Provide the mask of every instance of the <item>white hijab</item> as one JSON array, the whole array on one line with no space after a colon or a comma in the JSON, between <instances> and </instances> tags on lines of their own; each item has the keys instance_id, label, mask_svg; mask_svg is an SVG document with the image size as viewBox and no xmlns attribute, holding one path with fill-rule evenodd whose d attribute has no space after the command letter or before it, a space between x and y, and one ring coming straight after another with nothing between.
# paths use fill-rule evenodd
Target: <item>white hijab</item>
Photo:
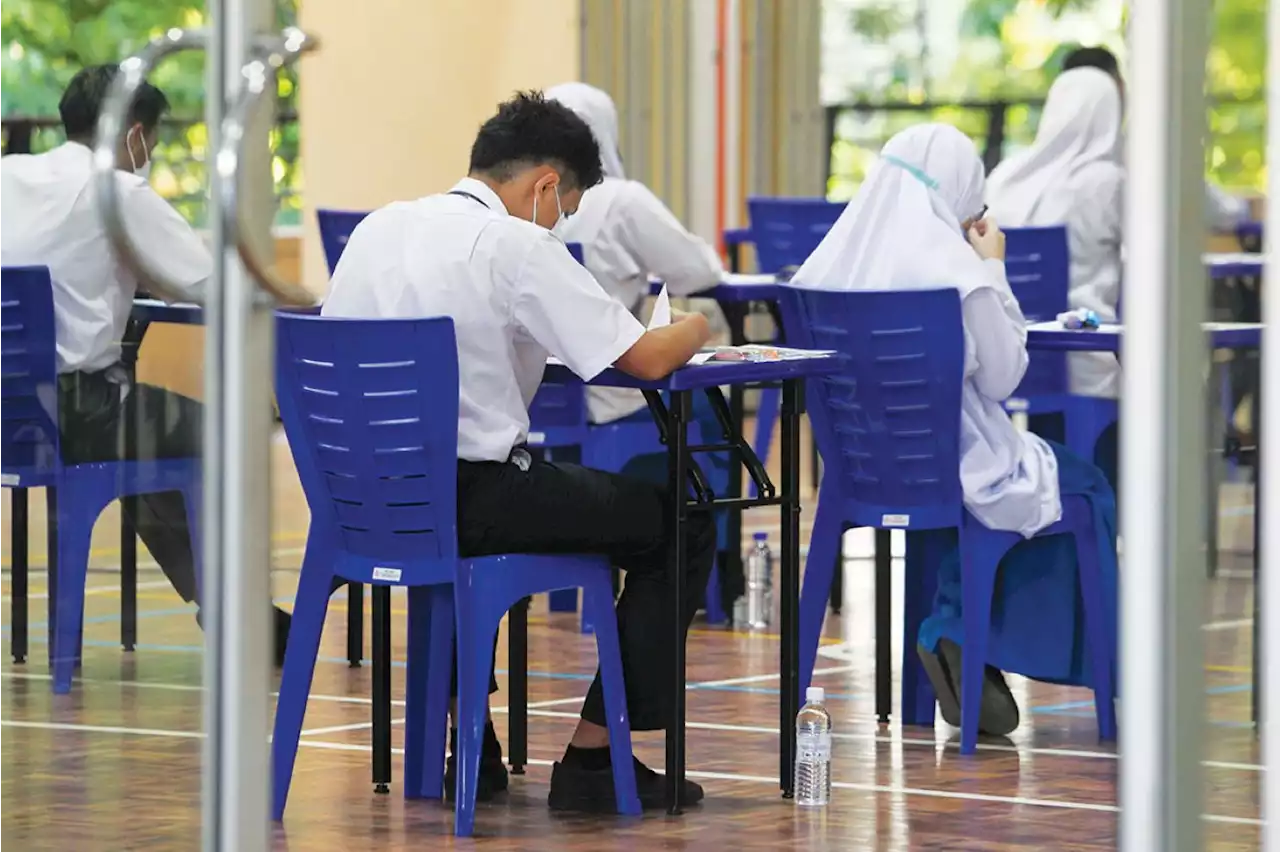
<instances>
[{"instance_id":1,"label":"white hijab","mask_svg":"<svg viewBox=\"0 0 1280 852\"><path fill-rule=\"evenodd\" d=\"M813 288L858 290L927 288L951 285L960 290L962 298L979 288L995 286L996 280L963 235L960 223L981 213L985 170L971 140L957 129L945 124L920 124L896 134L882 149L880 158L831 230L793 277L793 283Z\"/></svg>"},{"instance_id":2,"label":"white hijab","mask_svg":"<svg viewBox=\"0 0 1280 852\"><path fill-rule=\"evenodd\" d=\"M597 88L581 82L571 82L558 85L546 90L545 97L555 100L570 108L590 127L600 149L602 169L606 178L626 179L619 150L619 126L616 106L608 94Z\"/></svg>"},{"instance_id":3,"label":"white hijab","mask_svg":"<svg viewBox=\"0 0 1280 852\"><path fill-rule=\"evenodd\" d=\"M1061 223L1067 221L1074 201L1074 182L1087 170L1100 168L1115 169L1120 159L1122 111L1119 89L1111 76L1096 68L1077 68L1065 72L1058 77L1049 91L1034 143L1028 150L1001 163L992 173L988 181L987 195L994 217L1005 225L1018 226Z\"/></svg>"}]
</instances>

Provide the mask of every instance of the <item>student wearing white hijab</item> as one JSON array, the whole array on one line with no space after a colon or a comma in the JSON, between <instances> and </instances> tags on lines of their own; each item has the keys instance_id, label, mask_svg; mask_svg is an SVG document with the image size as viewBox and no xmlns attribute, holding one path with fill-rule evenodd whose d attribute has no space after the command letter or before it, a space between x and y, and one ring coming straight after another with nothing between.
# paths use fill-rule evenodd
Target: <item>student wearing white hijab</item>
<instances>
[{"instance_id":1,"label":"student wearing white hijab","mask_svg":"<svg viewBox=\"0 0 1280 852\"><path fill-rule=\"evenodd\" d=\"M889 141L853 201L792 281L800 286L855 290L922 289L949 284L960 290L966 343L965 378L961 404L961 481L966 509L988 528L1018 532L1026 538L1002 560L993 603L992 630L980 728L990 734L1007 734L1018 725L1018 709L1000 669L1058 683L1088 684L1074 542L1066 535L1029 539L1061 518L1063 494L1085 496L1092 503L1099 532L1098 548L1112 613L1115 605L1115 499L1102 472L1060 446L1016 429L1002 404L1018 385L1028 364L1025 320L1004 276L1004 237L992 220L983 220L984 169L971 141L952 126L926 123L903 131ZM939 565L938 592L932 615L923 623L917 644L948 724L959 725L959 681L962 629L958 540Z\"/></svg>"},{"instance_id":2,"label":"student wearing white hijab","mask_svg":"<svg viewBox=\"0 0 1280 852\"><path fill-rule=\"evenodd\" d=\"M1094 311L1105 321L1116 321L1122 271L1124 169L1120 164L1122 110L1119 90L1110 76L1098 68L1082 67L1063 72L1051 86L1032 147L998 165L987 180L987 202L994 217L1007 227L1066 225L1070 257L1069 307L1073 309L1084 308ZM1070 390L1072 394L1116 398L1119 392L1120 366L1114 353L1070 353L1068 360Z\"/></svg>"},{"instance_id":3,"label":"student wearing white hijab","mask_svg":"<svg viewBox=\"0 0 1280 852\"><path fill-rule=\"evenodd\" d=\"M718 254L706 241L688 231L665 205L642 183L626 178L619 150L618 114L614 103L606 92L578 81L552 87L544 94L572 109L591 129L600 148L604 180L586 192L576 214L566 221L560 234L565 241L582 244L585 265L606 291L638 316L649 291L649 274L655 275L665 281L671 296L686 296L716 285L724 273ZM646 406L639 391L610 388L589 388L588 393L589 418L594 424L610 423L641 411Z\"/></svg>"}]
</instances>

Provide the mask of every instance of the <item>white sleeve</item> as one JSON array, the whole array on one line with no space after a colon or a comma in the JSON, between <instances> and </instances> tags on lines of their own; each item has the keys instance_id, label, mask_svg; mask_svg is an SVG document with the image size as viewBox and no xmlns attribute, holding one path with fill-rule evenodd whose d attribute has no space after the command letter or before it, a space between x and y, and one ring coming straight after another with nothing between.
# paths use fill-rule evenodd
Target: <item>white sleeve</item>
<instances>
[{"instance_id":1,"label":"white sleeve","mask_svg":"<svg viewBox=\"0 0 1280 852\"><path fill-rule=\"evenodd\" d=\"M963 300L962 311L966 342L976 366L970 374L980 394L992 400L1002 402L1014 392L1025 374L1029 360L1026 348L1026 326L1011 315L1008 299L996 288L981 288L972 292ZM1015 298L1012 302L1013 309L1021 316Z\"/></svg>"},{"instance_id":2,"label":"white sleeve","mask_svg":"<svg viewBox=\"0 0 1280 852\"><path fill-rule=\"evenodd\" d=\"M1230 194L1206 180L1206 216L1211 229L1228 233L1248 217L1249 207L1247 200Z\"/></svg>"},{"instance_id":3,"label":"white sleeve","mask_svg":"<svg viewBox=\"0 0 1280 852\"><path fill-rule=\"evenodd\" d=\"M645 271L662 279L673 296L685 296L711 288L723 279L723 266L715 250L704 240L686 229L669 209L643 183L628 181L624 191L614 202L622 225L621 235L626 249Z\"/></svg>"},{"instance_id":4,"label":"white sleeve","mask_svg":"<svg viewBox=\"0 0 1280 852\"><path fill-rule=\"evenodd\" d=\"M121 211L124 223L134 243L149 265L186 294L184 298L196 301L203 300L205 283L212 273L212 259L204 243L182 216L175 210L146 183L132 183L121 187Z\"/></svg>"},{"instance_id":5,"label":"white sleeve","mask_svg":"<svg viewBox=\"0 0 1280 852\"><path fill-rule=\"evenodd\" d=\"M645 334L645 329L625 307L606 293L589 271L575 260L562 243L548 233L539 237L527 256L516 278L512 318L537 342L584 380L589 381L627 352Z\"/></svg>"}]
</instances>

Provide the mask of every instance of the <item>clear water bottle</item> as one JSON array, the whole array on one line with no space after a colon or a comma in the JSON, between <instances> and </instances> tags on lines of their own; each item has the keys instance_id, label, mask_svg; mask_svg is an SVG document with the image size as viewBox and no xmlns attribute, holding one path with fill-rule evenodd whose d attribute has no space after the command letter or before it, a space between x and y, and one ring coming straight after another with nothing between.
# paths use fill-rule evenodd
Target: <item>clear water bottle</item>
<instances>
[{"instance_id":1,"label":"clear water bottle","mask_svg":"<svg viewBox=\"0 0 1280 852\"><path fill-rule=\"evenodd\" d=\"M772 590L772 555L765 532L756 532L753 537L752 545L746 556L746 596L744 617L740 625L753 629L768 629L771 624L773 607Z\"/></svg>"},{"instance_id":2,"label":"clear water bottle","mask_svg":"<svg viewBox=\"0 0 1280 852\"><path fill-rule=\"evenodd\" d=\"M830 801L831 718L823 703L825 696L823 688L810 686L806 692L806 701L798 713L796 725L795 801L797 805L807 807L825 807Z\"/></svg>"}]
</instances>

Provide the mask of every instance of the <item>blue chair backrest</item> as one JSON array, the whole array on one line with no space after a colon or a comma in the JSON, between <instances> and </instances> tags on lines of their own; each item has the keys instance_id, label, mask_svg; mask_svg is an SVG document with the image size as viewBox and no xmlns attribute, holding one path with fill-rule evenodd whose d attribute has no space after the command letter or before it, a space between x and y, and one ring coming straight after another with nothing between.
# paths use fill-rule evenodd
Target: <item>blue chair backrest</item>
<instances>
[{"instance_id":1,"label":"blue chair backrest","mask_svg":"<svg viewBox=\"0 0 1280 852\"><path fill-rule=\"evenodd\" d=\"M277 400L294 460L310 507L313 525L337 531L339 543L348 553L376 561L377 565L406 569L456 560L456 504L458 393L457 349L452 318L373 320L340 319L281 312L277 314Z\"/></svg>"},{"instance_id":2,"label":"blue chair backrest","mask_svg":"<svg viewBox=\"0 0 1280 852\"><path fill-rule=\"evenodd\" d=\"M567 242L565 245L572 257L580 264L585 265L583 245L578 242Z\"/></svg>"},{"instance_id":3,"label":"blue chair backrest","mask_svg":"<svg viewBox=\"0 0 1280 852\"><path fill-rule=\"evenodd\" d=\"M6 474L22 476L53 473L59 461L57 362L55 323L50 273L46 267L5 267L0 272L0 441L3 470Z\"/></svg>"},{"instance_id":4,"label":"blue chair backrest","mask_svg":"<svg viewBox=\"0 0 1280 852\"><path fill-rule=\"evenodd\" d=\"M760 272L777 273L789 267L799 267L817 247L845 208L846 204L833 202L820 198L750 197L747 202L752 240L755 246Z\"/></svg>"},{"instance_id":5,"label":"blue chair backrest","mask_svg":"<svg viewBox=\"0 0 1280 852\"><path fill-rule=\"evenodd\" d=\"M826 473L842 497L853 502L856 517L846 518L857 525L900 526L923 529L956 526L961 516L959 432L965 346L958 290L951 288L932 290L880 291L818 290L783 286L780 300L787 339L802 347L838 351L843 367L837 375L809 381L809 410ZM886 520L886 514L908 517Z\"/></svg>"},{"instance_id":6,"label":"blue chair backrest","mask_svg":"<svg viewBox=\"0 0 1280 852\"><path fill-rule=\"evenodd\" d=\"M1006 273L1011 288L1028 322L1052 321L1069 307L1068 295L1070 278L1068 238L1065 226L1011 228L1006 230ZM1061 353L1037 351L1032 354L1026 374L1014 396L1020 398L1068 393L1068 387L1065 355Z\"/></svg>"},{"instance_id":7,"label":"blue chair backrest","mask_svg":"<svg viewBox=\"0 0 1280 852\"><path fill-rule=\"evenodd\" d=\"M317 209L317 217L323 249L331 277L351 235L362 220L367 217L369 212Z\"/></svg>"}]
</instances>

